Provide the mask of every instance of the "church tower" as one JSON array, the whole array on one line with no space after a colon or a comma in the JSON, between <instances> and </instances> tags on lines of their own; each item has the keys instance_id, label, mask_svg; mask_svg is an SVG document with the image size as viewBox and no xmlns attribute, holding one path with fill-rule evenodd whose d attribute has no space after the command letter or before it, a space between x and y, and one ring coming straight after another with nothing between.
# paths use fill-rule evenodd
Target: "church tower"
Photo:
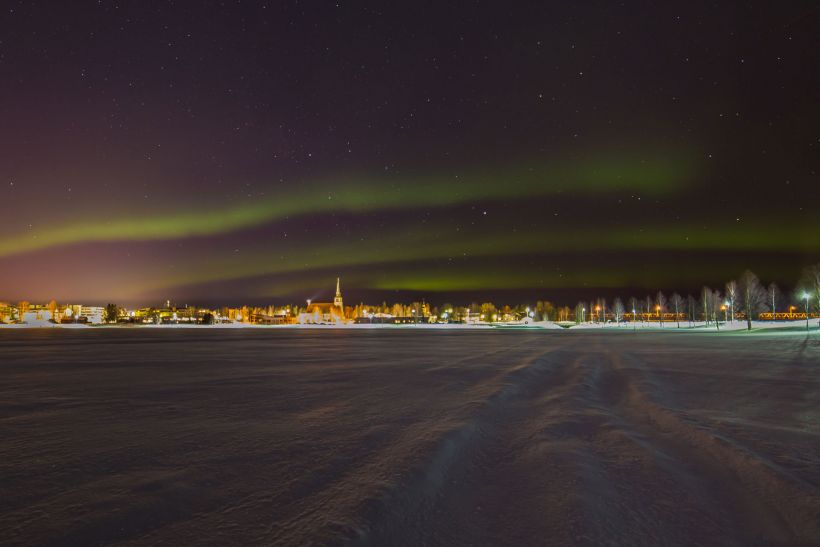
<instances>
[{"instance_id":1,"label":"church tower","mask_svg":"<svg viewBox=\"0 0 820 547\"><path fill-rule=\"evenodd\" d=\"M341 294L340 289L340 281L337 277L336 293L333 301L334 305L335 306L342 310L344 309L343 307L343 303Z\"/></svg>"}]
</instances>

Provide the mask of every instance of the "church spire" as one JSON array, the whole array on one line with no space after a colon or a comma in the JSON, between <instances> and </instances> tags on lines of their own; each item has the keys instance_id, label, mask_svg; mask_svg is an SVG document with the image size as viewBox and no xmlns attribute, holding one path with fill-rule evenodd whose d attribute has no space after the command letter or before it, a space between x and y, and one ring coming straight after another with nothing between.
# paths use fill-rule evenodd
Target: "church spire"
<instances>
[{"instance_id":1,"label":"church spire","mask_svg":"<svg viewBox=\"0 0 820 547\"><path fill-rule=\"evenodd\" d=\"M343 309L343 303L341 294L340 289L340 280L337 276L336 293L334 299L334 306L336 306Z\"/></svg>"}]
</instances>

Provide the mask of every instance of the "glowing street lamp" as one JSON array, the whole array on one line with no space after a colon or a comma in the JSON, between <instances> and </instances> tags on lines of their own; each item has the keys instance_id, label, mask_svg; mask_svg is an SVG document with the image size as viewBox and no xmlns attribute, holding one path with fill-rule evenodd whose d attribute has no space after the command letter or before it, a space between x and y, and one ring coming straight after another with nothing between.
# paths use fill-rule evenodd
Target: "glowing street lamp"
<instances>
[{"instance_id":1,"label":"glowing street lamp","mask_svg":"<svg viewBox=\"0 0 820 547\"><path fill-rule=\"evenodd\" d=\"M634 307L632 310L633 317L632 315L633 321L633 332L637 331L636 330L636 325L637 319L636 314L636 310Z\"/></svg>"}]
</instances>

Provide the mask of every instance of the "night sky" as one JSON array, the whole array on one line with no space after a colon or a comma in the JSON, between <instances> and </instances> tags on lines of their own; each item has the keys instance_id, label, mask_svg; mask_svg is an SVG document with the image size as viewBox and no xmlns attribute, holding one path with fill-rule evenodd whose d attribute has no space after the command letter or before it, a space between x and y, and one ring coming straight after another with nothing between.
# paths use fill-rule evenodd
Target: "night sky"
<instances>
[{"instance_id":1,"label":"night sky","mask_svg":"<svg viewBox=\"0 0 820 547\"><path fill-rule=\"evenodd\" d=\"M0 24L0 299L135 303L270 303L329 297L340 275L346 300L412 300L548 299L573 304L578 297L718 286L750 267L764 280L792 287L803 266L820 261L820 10L815 2L345 2L101 2L2 2Z\"/></svg>"}]
</instances>

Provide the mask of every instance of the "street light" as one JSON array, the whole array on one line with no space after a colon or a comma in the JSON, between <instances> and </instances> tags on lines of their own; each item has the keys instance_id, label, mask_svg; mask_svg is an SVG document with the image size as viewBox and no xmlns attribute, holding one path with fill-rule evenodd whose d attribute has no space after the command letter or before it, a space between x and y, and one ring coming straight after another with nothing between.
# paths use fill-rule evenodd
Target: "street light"
<instances>
[{"instance_id":1,"label":"street light","mask_svg":"<svg viewBox=\"0 0 820 547\"><path fill-rule=\"evenodd\" d=\"M806 326L807 334L809 331L809 300L810 296L808 292L804 292L803 295L806 301Z\"/></svg>"},{"instance_id":2,"label":"street light","mask_svg":"<svg viewBox=\"0 0 820 547\"><path fill-rule=\"evenodd\" d=\"M585 307L582 307L582 323L586 322L585 321Z\"/></svg>"},{"instance_id":3,"label":"street light","mask_svg":"<svg viewBox=\"0 0 820 547\"><path fill-rule=\"evenodd\" d=\"M634 308L632 309L633 319L633 332L637 331L636 330L636 318L637 320L636 313L636 309Z\"/></svg>"}]
</instances>

